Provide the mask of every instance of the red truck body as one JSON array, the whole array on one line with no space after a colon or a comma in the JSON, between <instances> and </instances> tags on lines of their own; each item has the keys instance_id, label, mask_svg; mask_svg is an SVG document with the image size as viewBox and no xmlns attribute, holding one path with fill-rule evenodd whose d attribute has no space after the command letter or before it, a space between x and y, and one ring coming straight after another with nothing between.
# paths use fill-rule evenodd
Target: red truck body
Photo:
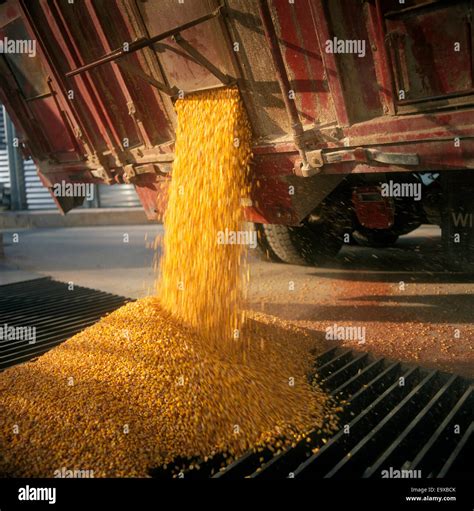
<instances>
[{"instance_id":1,"label":"red truck body","mask_svg":"<svg viewBox=\"0 0 474 511\"><path fill-rule=\"evenodd\" d=\"M0 40L36 40L36 54L0 54L0 98L17 126L25 152L34 158L43 184L50 188L58 182L133 183L149 218L163 215L173 156L175 117L173 102L180 94L225 85L239 86L253 128L255 144L252 176L256 184L251 201L246 206L248 220L263 223L297 225L347 174L465 170L474 169L474 104L473 1L370 0L362 2L350 0L227 0L223 2L211 0L74 0L7 0L0 4ZM54 197L64 212L76 204L69 199Z\"/></svg>"}]
</instances>

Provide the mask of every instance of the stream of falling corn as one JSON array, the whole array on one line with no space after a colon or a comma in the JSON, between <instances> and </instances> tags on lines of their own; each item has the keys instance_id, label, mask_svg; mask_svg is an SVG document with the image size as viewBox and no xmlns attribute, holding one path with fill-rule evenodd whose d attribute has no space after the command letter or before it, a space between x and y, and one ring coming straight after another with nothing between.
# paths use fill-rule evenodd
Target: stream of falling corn
<instances>
[{"instance_id":1,"label":"stream of falling corn","mask_svg":"<svg viewBox=\"0 0 474 511\"><path fill-rule=\"evenodd\" d=\"M310 453L314 447L306 433L312 429L326 434L336 427L333 402L308 378L319 343L312 335L279 319L250 312L242 322L242 276L245 265L244 246L217 244L217 231L242 229L241 197L247 194L246 174L250 155L250 128L237 90L228 89L186 97L176 103L178 118L175 162L166 220L165 251L157 295L131 302L37 359L5 370L0 376L0 476L53 477L57 470L86 471L96 477L148 477L155 469L176 476L184 469L197 470L219 452L223 466L249 450L277 453L301 440Z\"/></svg>"},{"instance_id":2,"label":"stream of falling corn","mask_svg":"<svg viewBox=\"0 0 474 511\"><path fill-rule=\"evenodd\" d=\"M178 121L172 183L170 189L168 206L165 219L164 256L161 260L161 280L157 289L164 307L198 331L211 342L225 349L228 341L239 336L241 312L242 281L244 277L245 245L221 243L227 240L225 233L239 233L243 231L243 214L240 200L249 194L248 170L251 153L251 129L237 89L223 89L210 92L198 93L176 103Z\"/></svg>"}]
</instances>

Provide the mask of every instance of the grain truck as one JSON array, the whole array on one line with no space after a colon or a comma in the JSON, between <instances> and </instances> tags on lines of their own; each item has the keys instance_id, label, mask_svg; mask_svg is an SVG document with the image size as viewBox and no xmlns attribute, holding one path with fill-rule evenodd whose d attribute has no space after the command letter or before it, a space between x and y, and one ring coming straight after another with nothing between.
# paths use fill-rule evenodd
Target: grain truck
<instances>
[{"instance_id":1,"label":"grain truck","mask_svg":"<svg viewBox=\"0 0 474 511\"><path fill-rule=\"evenodd\" d=\"M239 87L253 130L252 194L242 200L247 219L256 225L261 244L274 259L290 263L320 265L332 259L346 242L385 247L423 223L440 224L447 265L465 270L473 266L474 106L473 0L36 0L4 0L0 4L0 102L5 105L19 132L18 142L25 155L34 158L42 184L52 191L61 183L104 183L114 186L132 182L149 219L163 217L172 170L176 119L173 102L191 93L221 87ZM83 196L52 195L63 214L82 203Z\"/></svg>"}]
</instances>

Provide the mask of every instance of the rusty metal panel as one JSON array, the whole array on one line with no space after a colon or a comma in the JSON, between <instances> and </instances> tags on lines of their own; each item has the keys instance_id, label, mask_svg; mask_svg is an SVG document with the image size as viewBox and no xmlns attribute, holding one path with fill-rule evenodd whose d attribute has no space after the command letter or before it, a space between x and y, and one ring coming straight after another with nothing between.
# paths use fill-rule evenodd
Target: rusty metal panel
<instances>
[{"instance_id":1,"label":"rusty metal panel","mask_svg":"<svg viewBox=\"0 0 474 511\"><path fill-rule=\"evenodd\" d=\"M158 90L145 81L142 77L138 76L128 69L132 68L138 70L142 73L154 77L159 81L163 81L162 70L156 54L152 49L147 48L142 51L130 55L125 59L127 67L119 66L118 70L121 74L132 100L135 118L144 137L148 139L152 147L172 141L175 122L175 113L171 99L160 94ZM116 15L106 17L110 9L110 0L94 0L94 6L98 15L113 24L102 27L108 41L108 47L115 48L120 47L124 41L123 36L125 33L131 41L148 36L136 2L125 0L116 2Z\"/></svg>"},{"instance_id":2,"label":"rusty metal panel","mask_svg":"<svg viewBox=\"0 0 474 511\"><path fill-rule=\"evenodd\" d=\"M162 33L212 12L220 5L216 0L196 0L180 3L173 0L148 0L137 4L149 37ZM183 90L194 90L219 85L220 81L207 70L193 61L191 57L174 41L172 36L154 46L169 84ZM233 69L229 54L229 50L223 42L224 40L221 28L217 19L211 19L203 23L183 31L181 35L210 62L225 74L232 75Z\"/></svg>"},{"instance_id":3,"label":"rusty metal panel","mask_svg":"<svg viewBox=\"0 0 474 511\"><path fill-rule=\"evenodd\" d=\"M75 2L71 4L66 0L56 1L54 2L55 10L55 15L67 32L69 42L74 48L75 57L83 64L99 57L107 51L104 41L101 37L101 25L109 26L112 22L111 18L116 16L117 12L111 8L106 19L99 20L91 15L92 2ZM108 66L94 69L90 74L98 100L110 118L108 129L114 134L114 140L118 148L123 146L123 142L126 138L131 146L136 145L141 142L137 127L129 113L127 103L128 99L117 78ZM128 40L127 34L121 34L123 42Z\"/></svg>"},{"instance_id":4,"label":"rusty metal panel","mask_svg":"<svg viewBox=\"0 0 474 511\"><path fill-rule=\"evenodd\" d=\"M64 179L76 179L114 181L120 182L125 166L158 161L170 152L173 139L174 114L170 100L164 101L159 92L143 79L120 68L114 63L93 70L86 75L67 79L65 73L116 47L139 38L138 26L131 2L124 0L86 0L71 4L66 0L29 2L10 0L15 23L23 23L36 38L41 55L34 60L36 69L27 60L21 71L22 75L31 70L25 81L26 87L42 88L38 91L29 91L18 82L18 101L29 114L21 114L19 124L41 150L32 151L46 181L52 183ZM126 60L145 74L155 74L160 71L150 52L137 55L130 55ZM33 134L32 119L35 125L42 128L39 136ZM60 166L66 162L77 162L76 166Z\"/></svg>"},{"instance_id":5,"label":"rusty metal panel","mask_svg":"<svg viewBox=\"0 0 474 511\"><path fill-rule=\"evenodd\" d=\"M277 0L269 3L290 81L302 122L307 127L329 124L336 121L333 98L329 88L327 74L320 48L311 0L302 0L292 4L285 0ZM228 21L234 41L238 43L240 49L236 54L242 69L242 91L255 134L259 139L279 139L290 132L290 126L276 78L270 51L265 40L258 11L258 3L253 0L228 0Z\"/></svg>"},{"instance_id":6,"label":"rusty metal panel","mask_svg":"<svg viewBox=\"0 0 474 511\"><path fill-rule=\"evenodd\" d=\"M309 0L302 0L291 4L287 2L273 2L274 14L277 27L279 31L281 49L285 60L291 84L296 96L296 101L303 125L307 126L328 124L336 121L334 102L329 87L317 27L314 20L313 3Z\"/></svg>"},{"instance_id":7,"label":"rusty metal panel","mask_svg":"<svg viewBox=\"0 0 474 511\"><path fill-rule=\"evenodd\" d=\"M222 84L223 74L237 79L251 122L255 140L253 177L263 185L255 195L254 214L269 221L298 222L315 200L313 191L289 202L285 196L290 179L306 187L310 181L295 176L295 164L304 152L321 155L321 173L342 175L354 172L393 172L473 167L473 97L472 10L472 0L433 1L419 0L369 0L362 2L346 0L269 0L265 24L268 40L260 19L259 0L108 0L8 0L0 6L0 30L38 38L38 58L0 56L0 100L5 103L26 144L26 151L33 155L46 187L63 180L134 184L149 216L164 212L176 121L173 103L177 89L189 91ZM364 42L364 55L327 52L326 45L332 38ZM194 50L186 55L186 45L169 35L149 45L149 38L204 16L205 20L179 31ZM361 157L368 147L384 155L385 163ZM116 59L114 52L125 44L138 44L133 51ZM414 155L417 165L402 165L395 155ZM289 85L294 94L294 103L283 102L282 90ZM401 83L409 96L401 101L396 98ZM457 41L462 46L459 55L447 50ZM196 64L196 54L207 60L208 66ZM330 152L348 155L337 162ZM463 144L455 148L452 137L459 137ZM293 137L295 123L303 135ZM401 34L401 38L392 39L392 33Z\"/></svg>"},{"instance_id":8,"label":"rusty metal panel","mask_svg":"<svg viewBox=\"0 0 474 511\"><path fill-rule=\"evenodd\" d=\"M399 7L385 14L388 42L389 40L393 67L397 90L401 94L398 103L420 101L437 97L463 93L474 93L473 73L472 64L473 60L472 5L471 0L447 3L438 1L403 9Z\"/></svg>"},{"instance_id":9,"label":"rusty metal panel","mask_svg":"<svg viewBox=\"0 0 474 511\"><path fill-rule=\"evenodd\" d=\"M82 150L78 142L73 135L64 113L59 106L53 90L47 67L41 53L40 49L34 47L34 53L5 53L3 57L2 69L5 74L3 78L3 92L7 95L9 104L17 101L23 103L23 116L27 118L19 125L27 128L28 141L32 140L36 158L53 160L58 162L69 161L80 161L82 157ZM21 9L3 10L1 17L0 37L15 40L26 41L30 44L34 39L28 28L26 21L21 15ZM17 16L12 19L12 16L5 16L9 11L11 15L16 12ZM16 114L21 114L21 107Z\"/></svg>"},{"instance_id":10,"label":"rusty metal panel","mask_svg":"<svg viewBox=\"0 0 474 511\"><path fill-rule=\"evenodd\" d=\"M170 104L165 106L159 93L148 83L114 64L95 68L86 76L76 77L64 83L64 87L73 89L77 94L75 104L82 114L85 129L104 151L126 152L127 147L143 146L147 148L171 142L173 135L173 120L169 118ZM54 66L63 78L70 70L139 37L137 23L130 22L129 16L133 16L128 3L111 0L102 0L77 2L71 6L67 0L49 3L25 5L35 22L35 26ZM150 68L149 55L131 55L126 59L130 65L138 68L144 73L154 74Z\"/></svg>"},{"instance_id":11,"label":"rusty metal panel","mask_svg":"<svg viewBox=\"0 0 474 511\"><path fill-rule=\"evenodd\" d=\"M350 123L352 124L383 115L383 111L379 96L379 87L376 74L373 55L368 32L363 6L364 2L355 2L351 0L342 0L334 1L324 0L324 11L320 12L319 17L323 22L327 19L329 30L326 40L349 41L362 42L364 51L359 53L339 52L335 54L325 54L334 56L337 62L338 78L342 87L342 91L336 91L338 101L344 99Z\"/></svg>"},{"instance_id":12,"label":"rusty metal panel","mask_svg":"<svg viewBox=\"0 0 474 511\"><path fill-rule=\"evenodd\" d=\"M258 12L258 6L256 0L229 0L225 3L228 7L228 21L232 40L237 43L239 50L237 54L242 70L242 93L249 114L256 139L272 139L287 135L290 131L290 126L276 79L270 51L264 37L263 30Z\"/></svg>"},{"instance_id":13,"label":"rusty metal panel","mask_svg":"<svg viewBox=\"0 0 474 511\"><path fill-rule=\"evenodd\" d=\"M39 58L31 57L26 53L5 53L4 56L17 82L17 83L25 98L30 99L46 94L50 92L47 82L47 75L43 64ZM0 37L13 40L18 39L27 40L31 40L21 16L2 26L0 30Z\"/></svg>"},{"instance_id":14,"label":"rusty metal panel","mask_svg":"<svg viewBox=\"0 0 474 511\"><path fill-rule=\"evenodd\" d=\"M99 153L109 149L107 130L97 121L98 115L96 111L94 100L87 85L84 80L66 81L64 77L65 72L75 63L72 47L67 44L67 36L66 32L55 15L54 7L43 0L25 5L25 14L29 19L44 52L46 59L50 64L57 83L58 96L64 98L66 103L74 112L71 116L71 120L75 122L76 132L81 133L80 137L86 144L91 146L91 151ZM66 98L69 90L74 90L74 101Z\"/></svg>"}]
</instances>

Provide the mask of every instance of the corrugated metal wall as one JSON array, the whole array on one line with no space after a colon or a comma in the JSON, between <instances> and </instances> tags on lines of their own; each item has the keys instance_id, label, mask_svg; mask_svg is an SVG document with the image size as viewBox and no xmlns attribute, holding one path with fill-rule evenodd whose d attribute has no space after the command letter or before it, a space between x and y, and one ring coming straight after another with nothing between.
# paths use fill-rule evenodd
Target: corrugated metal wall
<instances>
[{"instance_id":1,"label":"corrugated metal wall","mask_svg":"<svg viewBox=\"0 0 474 511\"><path fill-rule=\"evenodd\" d=\"M27 207L30 210L35 210L56 209L54 202L48 190L42 184L37 174L35 165L32 160L24 160L23 165L24 179ZM133 185L117 185L113 186L103 185L99 185L98 191L96 187L96 194L98 199L94 204L84 203L84 207L93 207L97 204L99 208L115 208L142 207ZM4 107L0 104L0 183L5 183L8 187L10 184L10 174L6 136L5 112Z\"/></svg>"},{"instance_id":2,"label":"corrugated metal wall","mask_svg":"<svg viewBox=\"0 0 474 511\"><path fill-rule=\"evenodd\" d=\"M8 186L10 185L10 181L8 159L8 152L6 142L6 132L4 118L4 107L0 105L0 182Z\"/></svg>"},{"instance_id":3,"label":"corrugated metal wall","mask_svg":"<svg viewBox=\"0 0 474 511\"><path fill-rule=\"evenodd\" d=\"M37 174L35 163L31 160L24 160L23 164L26 193L27 205L28 209L34 210L47 209L56 209L56 206L47 188L43 186Z\"/></svg>"},{"instance_id":4,"label":"corrugated metal wall","mask_svg":"<svg viewBox=\"0 0 474 511\"><path fill-rule=\"evenodd\" d=\"M113 208L140 207L141 205L137 194L133 185L125 185L114 185L110 186L106 185L99 185L98 196L100 208Z\"/></svg>"}]
</instances>

